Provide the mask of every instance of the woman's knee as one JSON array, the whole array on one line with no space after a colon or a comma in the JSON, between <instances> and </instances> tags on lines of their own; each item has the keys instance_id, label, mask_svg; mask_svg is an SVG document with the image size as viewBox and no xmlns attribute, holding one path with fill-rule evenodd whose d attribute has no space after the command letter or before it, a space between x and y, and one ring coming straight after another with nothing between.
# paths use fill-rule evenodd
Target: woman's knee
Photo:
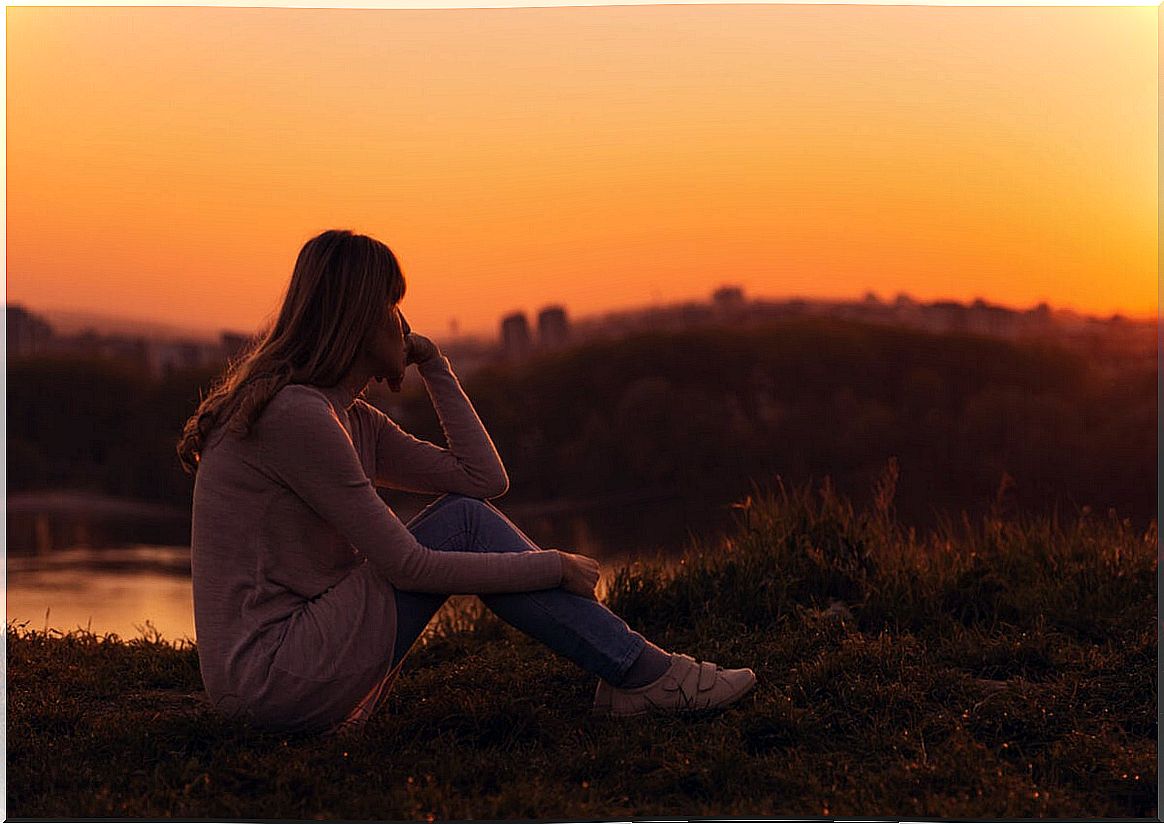
<instances>
[{"instance_id":1,"label":"woman's knee","mask_svg":"<svg viewBox=\"0 0 1164 824\"><path fill-rule=\"evenodd\" d=\"M474 502L478 504L483 503L480 499L458 493L449 492L443 494L431 502L414 517L413 522L419 522L429 515L439 510L443 510L452 506L473 506Z\"/></svg>"},{"instance_id":2,"label":"woman's knee","mask_svg":"<svg viewBox=\"0 0 1164 824\"><path fill-rule=\"evenodd\" d=\"M487 511L488 507L482 499L458 493L445 493L431 503L406 525L416 534L425 534L430 540L453 529L463 532L475 530L481 513Z\"/></svg>"},{"instance_id":3,"label":"woman's knee","mask_svg":"<svg viewBox=\"0 0 1164 824\"><path fill-rule=\"evenodd\" d=\"M458 508L466 514L466 524L472 523L475 516L484 511L491 511L485 501L480 498L459 493L447 493L439 499L440 508Z\"/></svg>"},{"instance_id":4,"label":"woman's knee","mask_svg":"<svg viewBox=\"0 0 1164 824\"><path fill-rule=\"evenodd\" d=\"M470 507L486 506L486 502L481 498L460 493L449 492L444 494L435 501L434 505L438 506L459 505Z\"/></svg>"},{"instance_id":5,"label":"woman's knee","mask_svg":"<svg viewBox=\"0 0 1164 824\"><path fill-rule=\"evenodd\" d=\"M452 503L461 502L471 505L483 504L484 502L481 498L456 492L448 492L441 496L441 501L447 501Z\"/></svg>"}]
</instances>

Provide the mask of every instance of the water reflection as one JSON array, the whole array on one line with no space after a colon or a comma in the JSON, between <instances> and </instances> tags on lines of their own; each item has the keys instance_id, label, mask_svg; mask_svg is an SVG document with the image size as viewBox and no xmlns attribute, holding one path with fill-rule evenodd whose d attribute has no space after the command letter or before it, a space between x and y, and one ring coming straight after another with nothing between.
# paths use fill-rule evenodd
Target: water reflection
<instances>
[{"instance_id":1,"label":"water reflection","mask_svg":"<svg viewBox=\"0 0 1164 824\"><path fill-rule=\"evenodd\" d=\"M155 628L167 641L194 640L193 606L189 575L189 551L187 547L141 546L119 549L86 549L64 550L43 558L8 558L6 618L9 622L26 623L31 629L68 631L80 628L99 634L115 633L125 639L140 637Z\"/></svg>"},{"instance_id":2,"label":"water reflection","mask_svg":"<svg viewBox=\"0 0 1164 824\"><path fill-rule=\"evenodd\" d=\"M100 634L115 633L127 640L157 630L165 640L195 639L190 572L188 517L134 517L115 508L106 512L79 512L74 508L67 511L19 511L8 522L10 552L7 559L7 619L38 629L74 630L79 627ZM652 500L563 504L508 504L502 499L494 504L539 546L586 554L600 560L607 582L617 566L642 557L665 563L680 554L694 537L713 542L730 526L729 506L662 496ZM384 497L405 523L430 501L432 497L393 492ZM158 536L177 538L163 544Z\"/></svg>"}]
</instances>

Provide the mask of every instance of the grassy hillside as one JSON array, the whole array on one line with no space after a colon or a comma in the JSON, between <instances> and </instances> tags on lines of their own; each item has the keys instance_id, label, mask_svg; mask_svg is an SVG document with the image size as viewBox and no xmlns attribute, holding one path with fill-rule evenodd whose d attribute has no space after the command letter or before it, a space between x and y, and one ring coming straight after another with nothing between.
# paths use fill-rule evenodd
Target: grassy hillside
<instances>
[{"instance_id":1,"label":"grassy hillside","mask_svg":"<svg viewBox=\"0 0 1164 824\"><path fill-rule=\"evenodd\" d=\"M172 647L158 637L129 640L8 627L8 814L20 817L344 818L349 819L743 817L1149 817L1157 814L1157 532L1138 533L1119 518L1087 512L1069 525L1046 519L965 521L922 537L902 528L893 516L893 466L889 466L873 506L859 512L829 489L759 490L738 505L739 529L723 546L691 545L675 567L641 561L612 571L603 597L627 622L664 646L729 666L752 666L759 682L748 697L722 713L612 720L588 714L596 679L482 610L477 599L455 600L407 662L393 693L362 735L330 741L263 733L216 718L202 703L196 649Z\"/></svg>"}]
</instances>

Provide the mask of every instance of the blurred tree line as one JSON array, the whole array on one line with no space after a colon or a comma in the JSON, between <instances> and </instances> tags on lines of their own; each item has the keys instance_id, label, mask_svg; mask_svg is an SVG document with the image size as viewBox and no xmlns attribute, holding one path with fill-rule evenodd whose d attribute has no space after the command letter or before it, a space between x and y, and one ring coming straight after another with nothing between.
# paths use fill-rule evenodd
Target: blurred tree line
<instances>
[{"instance_id":1,"label":"blurred tree line","mask_svg":"<svg viewBox=\"0 0 1164 824\"><path fill-rule=\"evenodd\" d=\"M972 335L936 334L827 318L802 318L751 329L703 328L680 333L640 333L619 340L594 342L513 365L490 366L461 379L508 468L511 501L530 502L676 489L691 497L726 502L746 496L751 479L767 485L777 473L789 484L830 476L836 488L860 505L868 501L890 455L900 466L894 509L908 523L933 524L937 512L983 511L1007 485L1003 506L1071 515L1076 507L1113 508L1142 526L1156 516L1157 372L1153 369L1111 377L1090 367L1083 356L1048 344L1020 344ZM9 490L73 487L188 506L193 484L178 468L175 441L214 373L190 370L157 381L116 362L39 359L9 360L8 419ZM400 398L399 424L420 437L444 444L438 420L419 381L414 379Z\"/></svg>"},{"instance_id":2,"label":"blurred tree line","mask_svg":"<svg viewBox=\"0 0 1164 824\"><path fill-rule=\"evenodd\" d=\"M162 379L153 378L140 366L106 358L81 359L73 357L43 356L8 359L7 421L8 485L9 492L45 489L73 489L188 506L194 485L177 463L176 443L186 420L197 405L200 387L208 387L215 374L205 370L176 372Z\"/></svg>"},{"instance_id":3,"label":"blurred tree line","mask_svg":"<svg viewBox=\"0 0 1164 824\"><path fill-rule=\"evenodd\" d=\"M793 483L830 476L836 488L860 504L868 502L890 456L896 456L901 467L895 502L898 515L909 522L933 524L935 511L982 511L993 505L1005 472L1013 484L1001 503L1004 508L1069 512L1076 506L1113 507L1144 525L1156 515L1157 370L1106 377L1079 354L1048 344L1022 344L974 335L937 334L828 318L806 318L751 329L705 328L681 333L641 333L620 340L591 344L511 367L484 369L463 381L506 464L512 482L508 498L524 501L627 492L642 488L680 488L695 497L732 501L748 493L750 477L765 482L776 474ZM418 437L440 438L440 428L426 396L410 395L405 417Z\"/></svg>"}]
</instances>

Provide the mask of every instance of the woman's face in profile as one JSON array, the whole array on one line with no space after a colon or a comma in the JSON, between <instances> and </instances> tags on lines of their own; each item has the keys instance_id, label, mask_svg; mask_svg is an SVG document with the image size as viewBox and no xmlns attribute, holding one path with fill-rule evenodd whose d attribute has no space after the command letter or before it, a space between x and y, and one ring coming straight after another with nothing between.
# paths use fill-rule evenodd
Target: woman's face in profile
<instances>
[{"instance_id":1,"label":"woman's face in profile","mask_svg":"<svg viewBox=\"0 0 1164 824\"><path fill-rule=\"evenodd\" d=\"M397 303L387 306L386 320L376 328L370 349L373 368L372 378L388 380L400 379L404 376L407 350L405 338L412 330Z\"/></svg>"}]
</instances>

